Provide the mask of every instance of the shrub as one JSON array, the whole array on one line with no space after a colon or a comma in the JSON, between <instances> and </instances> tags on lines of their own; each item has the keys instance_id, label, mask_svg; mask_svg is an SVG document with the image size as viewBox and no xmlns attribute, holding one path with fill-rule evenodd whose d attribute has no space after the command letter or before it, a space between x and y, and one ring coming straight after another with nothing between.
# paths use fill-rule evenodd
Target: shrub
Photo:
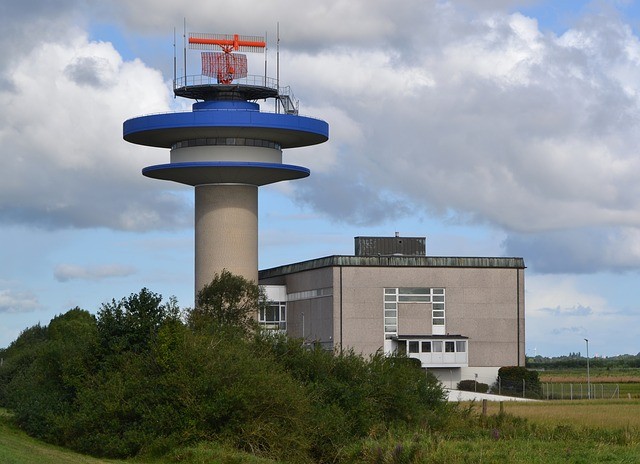
<instances>
[{"instance_id":1,"label":"shrub","mask_svg":"<svg viewBox=\"0 0 640 464\"><path fill-rule=\"evenodd\" d=\"M416 427L427 431L448 416L443 388L431 373L426 373L409 358L378 353L366 359L350 350L336 353L304 346L301 340L264 334L252 323L258 294L254 283L234 280L234 291L219 296L215 286L200 294L200 307L187 314L187 324L183 323L174 300L162 305L161 297L145 289L138 294L103 305L96 318L77 308L51 321L50 326L30 328L3 353L7 360L0 372L0 401L12 409L19 424L33 435L89 454L112 457L159 455L208 440L283 462L337 462L346 447L358 440L385 435L389 430ZM407 460L415 453L403 444L390 454L396 460Z\"/></svg>"},{"instance_id":2,"label":"shrub","mask_svg":"<svg viewBox=\"0 0 640 464\"><path fill-rule=\"evenodd\" d=\"M518 366L510 366L506 367L501 367L498 372L501 393L507 395L516 395L521 396L523 392L523 387L526 396L535 398L540 397L541 391L541 384L539 378L539 374L537 371L529 370L524 367Z\"/></svg>"},{"instance_id":3,"label":"shrub","mask_svg":"<svg viewBox=\"0 0 640 464\"><path fill-rule=\"evenodd\" d=\"M478 382L474 380L461 380L457 385L457 390L476 392L481 393L485 393L490 389L488 384Z\"/></svg>"}]
</instances>

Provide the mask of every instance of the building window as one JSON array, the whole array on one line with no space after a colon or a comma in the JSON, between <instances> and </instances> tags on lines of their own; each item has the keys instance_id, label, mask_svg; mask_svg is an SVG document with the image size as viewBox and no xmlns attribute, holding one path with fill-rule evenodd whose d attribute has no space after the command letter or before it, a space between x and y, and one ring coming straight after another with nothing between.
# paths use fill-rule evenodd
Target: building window
<instances>
[{"instance_id":1,"label":"building window","mask_svg":"<svg viewBox=\"0 0 640 464\"><path fill-rule=\"evenodd\" d=\"M269 148L279 150L281 150L281 145L275 142L266 140L258 139L220 137L216 138L204 138L185 140L174 143L171 147L172 150L183 148L202 146L251 146Z\"/></svg>"},{"instance_id":2,"label":"building window","mask_svg":"<svg viewBox=\"0 0 640 464\"><path fill-rule=\"evenodd\" d=\"M431 303L431 288L409 287L405 288L398 288L398 302L404 302Z\"/></svg>"},{"instance_id":3,"label":"building window","mask_svg":"<svg viewBox=\"0 0 640 464\"><path fill-rule=\"evenodd\" d=\"M445 341L445 352L451 353L455 352L455 342L451 341Z\"/></svg>"},{"instance_id":4,"label":"building window","mask_svg":"<svg viewBox=\"0 0 640 464\"><path fill-rule=\"evenodd\" d=\"M385 339L389 339L397 335L397 312L398 290L397 288L385 288L384 293L384 327Z\"/></svg>"},{"instance_id":5,"label":"building window","mask_svg":"<svg viewBox=\"0 0 640 464\"><path fill-rule=\"evenodd\" d=\"M442 345L442 341L434 341L433 340L432 345L433 352L437 352L439 353L443 351Z\"/></svg>"},{"instance_id":6,"label":"building window","mask_svg":"<svg viewBox=\"0 0 640 464\"><path fill-rule=\"evenodd\" d=\"M259 323L268 330L286 330L286 302L269 302L268 304L260 308L259 315Z\"/></svg>"},{"instance_id":7,"label":"building window","mask_svg":"<svg viewBox=\"0 0 640 464\"><path fill-rule=\"evenodd\" d=\"M456 341L456 352L461 352L459 353L466 352L466 341L462 340L463 341Z\"/></svg>"},{"instance_id":8,"label":"building window","mask_svg":"<svg viewBox=\"0 0 640 464\"><path fill-rule=\"evenodd\" d=\"M431 342L429 341L423 341L422 344L422 352L425 353L430 353L431 351Z\"/></svg>"},{"instance_id":9,"label":"building window","mask_svg":"<svg viewBox=\"0 0 640 464\"><path fill-rule=\"evenodd\" d=\"M419 351L419 342L417 341L409 341L408 348L409 353L418 353Z\"/></svg>"},{"instance_id":10,"label":"building window","mask_svg":"<svg viewBox=\"0 0 640 464\"><path fill-rule=\"evenodd\" d=\"M291 293L287 294L287 301L295 301L311 299L320 298L330 296L333 294L332 288L328 287L329 288L323 288L305 291Z\"/></svg>"},{"instance_id":11,"label":"building window","mask_svg":"<svg viewBox=\"0 0 640 464\"><path fill-rule=\"evenodd\" d=\"M417 287L401 287L399 288L384 288L384 327L385 339L389 339L397 335L398 319L398 303L431 303L432 334L443 335L446 333L445 301L445 288Z\"/></svg>"}]
</instances>

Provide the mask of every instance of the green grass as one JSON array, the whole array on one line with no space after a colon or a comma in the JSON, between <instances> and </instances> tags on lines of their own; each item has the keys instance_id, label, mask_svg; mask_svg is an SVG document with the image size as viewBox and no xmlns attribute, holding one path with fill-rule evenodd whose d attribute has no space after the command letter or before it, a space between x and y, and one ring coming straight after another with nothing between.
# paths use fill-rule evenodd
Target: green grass
<instances>
[{"instance_id":1,"label":"green grass","mask_svg":"<svg viewBox=\"0 0 640 464\"><path fill-rule=\"evenodd\" d=\"M590 378L593 383L640 383L640 369L636 368L620 368L616 369L598 368L590 367ZM540 382L572 382L577 383L582 382L586 383L587 379L586 365L584 368L547 370L539 371Z\"/></svg>"},{"instance_id":2,"label":"green grass","mask_svg":"<svg viewBox=\"0 0 640 464\"><path fill-rule=\"evenodd\" d=\"M437 463L525 463L529 464L564 463L638 463L640 458L640 447L636 444L620 443L595 437L587 432L575 437L564 428L557 432L553 429L549 430L550 435L535 433L530 436L510 436L509 431L497 427L481 431L482 433L473 437L446 438L435 435L426 436L417 435L410 439L398 440L391 436L354 445L345 454L345 462L352 464L372 463L418 463L422 464ZM555 436L550 433L555 432Z\"/></svg>"},{"instance_id":3,"label":"green grass","mask_svg":"<svg viewBox=\"0 0 640 464\"><path fill-rule=\"evenodd\" d=\"M0 407L0 464L7 464L148 464L202 464L206 463L227 464L276 464L274 461L257 457L231 449L218 444L205 444L178 450L162 458L147 458L124 460L101 459L79 454L69 450L51 445L30 437L19 429L12 423L10 414Z\"/></svg>"},{"instance_id":4,"label":"green grass","mask_svg":"<svg viewBox=\"0 0 640 464\"><path fill-rule=\"evenodd\" d=\"M5 464L86 464L121 463L125 461L97 459L72 452L59 447L49 445L28 436L23 432L16 428L11 422L11 416L4 410L0 408L0 463Z\"/></svg>"},{"instance_id":5,"label":"green grass","mask_svg":"<svg viewBox=\"0 0 640 464\"><path fill-rule=\"evenodd\" d=\"M640 463L640 400L596 401L516 403L504 402L505 417L499 415L499 404L489 402L488 418L479 417L480 404L461 405L459 413L459 424L454 423L444 432L403 431L398 433L388 432L372 436L343 450L340 462L352 464L378 463L382 464L417 463L423 464L448 462L465 463L525 463L529 464L566 463ZM278 464L273 461L245 454L215 443L203 443L193 447L177 450L162 458L121 461L91 458L40 442L29 437L14 426L8 413L0 408L0 464L98 464L102 463L189 464L217 463L222 464ZM527 423L517 418L527 418Z\"/></svg>"}]
</instances>

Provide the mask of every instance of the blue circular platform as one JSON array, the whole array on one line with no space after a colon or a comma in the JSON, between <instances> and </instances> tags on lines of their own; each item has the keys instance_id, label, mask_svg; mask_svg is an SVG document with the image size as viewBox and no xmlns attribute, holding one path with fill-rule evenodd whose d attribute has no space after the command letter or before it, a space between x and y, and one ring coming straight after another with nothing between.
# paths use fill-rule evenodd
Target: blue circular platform
<instances>
[{"instance_id":1,"label":"blue circular platform","mask_svg":"<svg viewBox=\"0 0 640 464\"><path fill-rule=\"evenodd\" d=\"M310 173L309 169L300 166L274 163L240 162L202 162L174 163L150 166L143 169L142 173L147 177L164 180L168 180L193 186L200 185L222 183L229 183L246 184L260 186L286 180L291 180L308 177Z\"/></svg>"},{"instance_id":2,"label":"blue circular platform","mask_svg":"<svg viewBox=\"0 0 640 464\"><path fill-rule=\"evenodd\" d=\"M291 114L266 113L250 109L219 109L214 108L185 112L149 115L129 119L123 123L123 136L126 141L137 144L170 149L174 143L185 140L213 137L242 137L269 140L279 143L282 148L302 147L322 143L328 140L328 123L318 119Z\"/></svg>"}]
</instances>

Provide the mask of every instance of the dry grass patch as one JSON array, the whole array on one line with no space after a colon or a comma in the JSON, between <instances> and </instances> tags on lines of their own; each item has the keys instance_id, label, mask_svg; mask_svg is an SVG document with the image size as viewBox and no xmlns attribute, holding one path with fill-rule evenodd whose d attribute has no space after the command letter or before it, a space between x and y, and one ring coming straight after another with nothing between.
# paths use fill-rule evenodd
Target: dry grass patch
<instances>
[{"instance_id":1,"label":"dry grass patch","mask_svg":"<svg viewBox=\"0 0 640 464\"><path fill-rule=\"evenodd\" d=\"M612 369L592 368L590 371L590 379L592 383L640 383L640 369ZM585 369L568 369L540 371L539 376L541 382L562 383L578 383L582 382L586 383L586 366Z\"/></svg>"},{"instance_id":2,"label":"dry grass patch","mask_svg":"<svg viewBox=\"0 0 640 464\"><path fill-rule=\"evenodd\" d=\"M581 375L575 374L549 373L549 374L540 374L540 381L543 383L586 383L586 374L582 373ZM590 378L592 383L640 383L640 377L632 375L612 375L610 376L599 376Z\"/></svg>"},{"instance_id":3,"label":"dry grass patch","mask_svg":"<svg viewBox=\"0 0 640 464\"><path fill-rule=\"evenodd\" d=\"M548 425L566 425L583 426L591 428L610 429L631 428L640 434L640 400L585 400L563 401L520 402L508 401L503 403L504 412L512 415L529 419L533 422ZM488 414L498 414L500 406L498 402L488 402Z\"/></svg>"}]
</instances>

